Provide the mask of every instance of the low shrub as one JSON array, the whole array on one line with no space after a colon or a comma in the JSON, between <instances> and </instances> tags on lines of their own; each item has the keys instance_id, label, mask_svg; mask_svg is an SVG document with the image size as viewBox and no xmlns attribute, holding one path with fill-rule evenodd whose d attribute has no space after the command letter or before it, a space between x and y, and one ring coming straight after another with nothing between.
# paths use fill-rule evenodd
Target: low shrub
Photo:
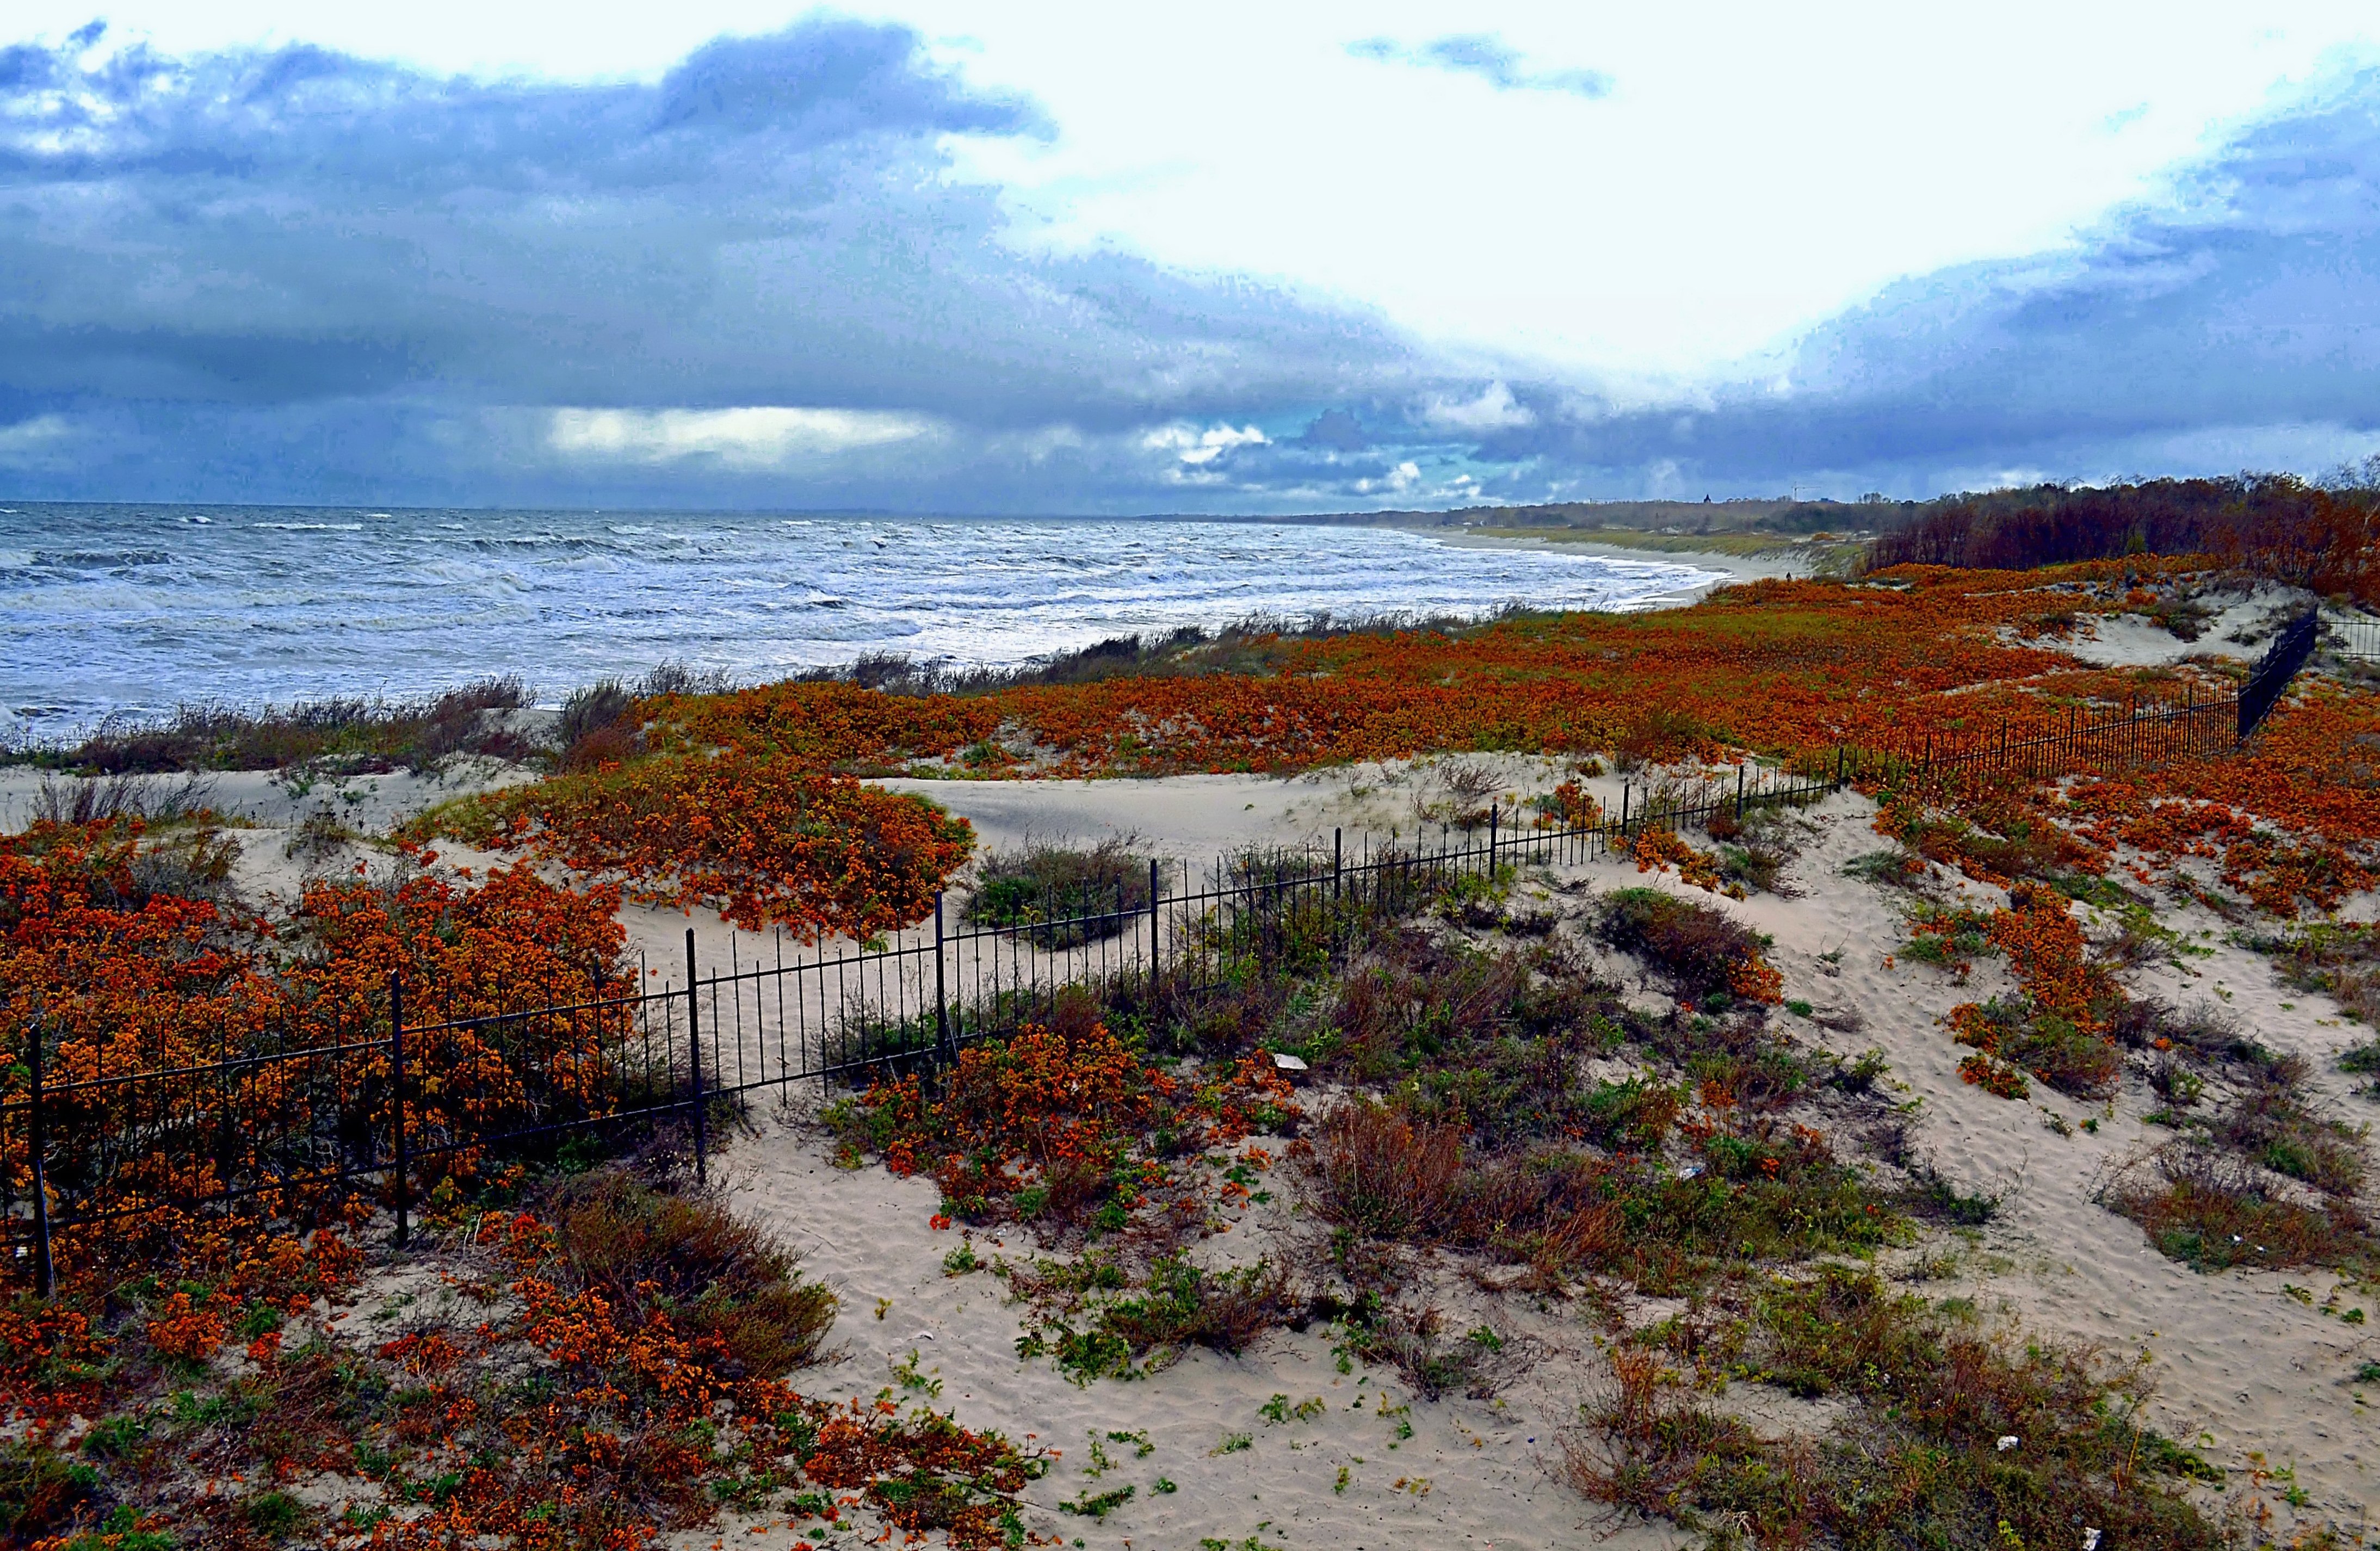
<instances>
[{"instance_id":1,"label":"low shrub","mask_svg":"<svg viewBox=\"0 0 2380 1551\"><path fill-rule=\"evenodd\" d=\"M2330 995L2347 1017L2380 1025L2380 926L2362 923L2316 924L2283 937L2257 939L2253 944L2272 953L2280 977L2293 988Z\"/></svg>"},{"instance_id":2,"label":"low shrub","mask_svg":"<svg viewBox=\"0 0 2380 1551\"><path fill-rule=\"evenodd\" d=\"M1636 954L1663 975L1681 999L1699 1001L1718 991L1776 1001L1776 973L1763 962L1764 938L1717 910L1656 890L1637 888L1617 891L1606 900L1596 929L1613 947Z\"/></svg>"},{"instance_id":3,"label":"low shrub","mask_svg":"<svg viewBox=\"0 0 2380 1551\"><path fill-rule=\"evenodd\" d=\"M931 1087L923 1073L878 1082L862 1095L832 1107L826 1114L849 1156L874 1151L895 1174L929 1173L942 1189L947 1212L973 1222L1032 1221L1047 1231L1118 1230L1144 1204L1182 1200L1196 1188L1172 1161L1294 1123L1299 1112L1287 1084L1263 1051L1177 1077L1148 1062L1137 1048L1112 1034L1087 1000L1060 1002L1049 1025L1027 1025L1010 1038L970 1045Z\"/></svg>"},{"instance_id":4,"label":"low shrub","mask_svg":"<svg viewBox=\"0 0 2380 1551\"><path fill-rule=\"evenodd\" d=\"M730 1375L776 1377L812 1362L837 1313L838 1301L824 1285L798 1278L795 1254L747 1219L735 1217L709 1197L659 1192L617 1170L606 1169L580 1177L558 1193L553 1217L556 1249L579 1286L602 1291L619 1308L660 1299L698 1336L720 1341Z\"/></svg>"},{"instance_id":5,"label":"low shrub","mask_svg":"<svg viewBox=\"0 0 2380 1551\"><path fill-rule=\"evenodd\" d=\"M2107 1370L2093 1351L2033 1341L2020 1349L1976 1335L1915 1296L1888 1290L1871 1272L1826 1266L1811 1279L1769 1285L1702 1358L1802 1396L1832 1398L1848 1410L1821 1437L1770 1439L1701 1402L1658 1351L1621 1343L1610 1350L1611 1381L1562 1439L1561 1477L1594 1502L1724 1534L1729 1524L1761 1545L2065 1545L2087 1524L2119 1545L2216 1550L2227 1542L2182 1493L2210 1467L2131 1421L2147 1390L2140 1369Z\"/></svg>"},{"instance_id":6,"label":"low shrub","mask_svg":"<svg viewBox=\"0 0 2380 1551\"><path fill-rule=\"evenodd\" d=\"M1392 1107L1359 1097L1333 1109L1321 1125L1315 1147L1315 1170L1321 1194L1321 1208L1328 1219L1372 1237L1387 1239L1430 1239L1452 1226L1453 1189L1463 1164L1462 1131L1452 1126L1418 1123Z\"/></svg>"},{"instance_id":7,"label":"low shrub","mask_svg":"<svg viewBox=\"0 0 2380 1551\"><path fill-rule=\"evenodd\" d=\"M2142 1164L2119 1173L2099 1193L2104 1205L2140 1224L2158 1252L2198 1270L2211 1273L2237 1266L2275 1269L2301 1266L2374 1266L2375 1247L2370 1224L2350 1203L2334 1199L2316 1210L2273 1190L2258 1168L2235 1156L2183 1141L2168 1144Z\"/></svg>"},{"instance_id":8,"label":"low shrub","mask_svg":"<svg viewBox=\"0 0 2380 1551\"><path fill-rule=\"evenodd\" d=\"M1041 844L988 857L980 864L975 892L967 899L960 918L969 925L1026 929L1029 940L1050 951L1121 935L1146 922L1149 903L1148 859L1130 836L1111 836L1087 848Z\"/></svg>"},{"instance_id":9,"label":"low shrub","mask_svg":"<svg viewBox=\"0 0 2380 1551\"><path fill-rule=\"evenodd\" d=\"M2034 1007L2022 1000L2010 1000L1995 998L1982 1004L1961 1004L1949 1015L1956 1042L2021 1070L2058 1091L2079 1098L2104 1099L2114 1093L2122 1071L2122 1055L2109 1038L2082 1032L2066 1019Z\"/></svg>"},{"instance_id":10,"label":"low shrub","mask_svg":"<svg viewBox=\"0 0 2380 1551\"><path fill-rule=\"evenodd\" d=\"M1589 1122L1575 1073L1579 1060L1609 1050L1619 1041L1629 1013L1612 988L1596 982L1571 946L1557 938L1507 949L1477 948L1402 927L1376 934L1368 950L1341 974L1326 997L1306 991L1318 1004L1317 1028L1284 1028L1284 1044L1335 1075L1360 1082L1407 1085L1409 1109L1421 1120L1470 1129L1494 1146L1525 1137L1564 1134Z\"/></svg>"},{"instance_id":11,"label":"low shrub","mask_svg":"<svg viewBox=\"0 0 2380 1551\"><path fill-rule=\"evenodd\" d=\"M1178 1254L1158 1256L1136 1279L1112 1260L1090 1255L1072 1266L1046 1261L1009 1275L1012 1292L1034 1304L1027 1332L1016 1342L1020 1359L1048 1355L1080 1384L1101 1376L1136 1377L1164 1367L1196 1346L1235 1356L1264 1333L1284 1323L1293 1302L1286 1270L1267 1259L1248 1267L1205 1270Z\"/></svg>"},{"instance_id":12,"label":"low shrub","mask_svg":"<svg viewBox=\"0 0 2380 1551\"><path fill-rule=\"evenodd\" d=\"M638 903L713 908L747 930L781 925L807 942L831 934L864 938L916 923L930 914L937 892L974 849L973 829L924 799L869 787L785 756L751 757L731 751L651 757L490 793L430 810L406 830L418 842L446 837L616 882Z\"/></svg>"},{"instance_id":13,"label":"low shrub","mask_svg":"<svg viewBox=\"0 0 2380 1551\"><path fill-rule=\"evenodd\" d=\"M1840 869L1843 875L1883 886L1912 888L1927 874L1925 860L1898 846L1864 853L1848 859Z\"/></svg>"},{"instance_id":14,"label":"low shrub","mask_svg":"<svg viewBox=\"0 0 2380 1551\"><path fill-rule=\"evenodd\" d=\"M1390 1107L1356 1098L1325 1119L1309 1161L1322 1217L1361 1239L1453 1245L1531 1267L1534 1282L1547 1287L1585 1273L1618 1273L1651 1291L1692 1290L1726 1267L1832 1252L1864 1253L1902 1238L1906 1222L1889 1203L1868 1193L1860 1175L1838 1162L1818 1132L1747 1116L1731 1130L1699 1121L1690 1136L1698 1161L1680 1169L1655 1158L1615 1159L1551 1145L1490 1156L1467 1156L1458 1133L1415 1121Z\"/></svg>"}]
</instances>

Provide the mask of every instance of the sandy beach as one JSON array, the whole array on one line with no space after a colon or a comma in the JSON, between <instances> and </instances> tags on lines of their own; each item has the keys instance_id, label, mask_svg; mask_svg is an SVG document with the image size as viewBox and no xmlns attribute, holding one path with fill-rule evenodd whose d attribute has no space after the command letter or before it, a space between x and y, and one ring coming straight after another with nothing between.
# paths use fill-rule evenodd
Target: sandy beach
<instances>
[{"instance_id":1,"label":"sandy beach","mask_svg":"<svg viewBox=\"0 0 2380 1551\"><path fill-rule=\"evenodd\" d=\"M1389 1372L1336 1373L1323 1342L1281 1331L1237 1360L1201 1352L1144 1380L1073 1387L1046 1363L1015 1360L1016 1315L986 1276L945 1277L941 1262L962 1235L928 1227L938 1199L929 1184L836 1169L799 1108L763 1117L724 1156L733 1198L788 1234L845 1295L836 1393L872 1394L913 1350L965 1420L1038 1435L1068 1453L1036 1500L1047 1505L1088 1488L1087 1435L1145 1431L1156 1451L1114 1479L1141 1483L1141 1499L1099 1524L1049 1512L1033 1526L1091 1545L1177 1545L1254 1533L1287 1545L1567 1546L1614 1533L1617 1546L1693 1544L1668 1526L1609 1522L1548 1478L1549 1443L1607 1375L1598 1343L1616 1338L1584 1304L1493 1290L1490 1266L1457 1254L1427 1254L1415 1270L1458 1327L1480 1322L1529 1341L1526 1370L1493 1400L1420 1402ZM2103 1106L2047 1093L2010 1104L1961 1080L1944 1016L1953 1004L2013 988L2003 966L1986 961L1964 985L1929 965L1888 962L1905 927L1906 893L1844 876L1843 863L1876 847L1872 803L1847 794L1807 812L1790 877L1799 895L1714 903L1772 938L1788 1000L1861 1020L1855 1034L1792 1018L1793 1036L1848 1058L1879 1048L1914 1120L1913 1143L1961 1192L1999 1197L2003 1211L1988 1227L1930 1236L1886 1256L1886 1268L1930 1299L1969 1299L1987 1321L2144 1361L2155 1380L2154 1424L2244 1480L2259 1462L2293 1472L2306 1521L2369 1519L2380 1432L2356 1372L2380 1347L2348 1308L2380 1314L2367 1289L2317 1276L2306 1300L2304 1272L2200 1274L2155 1252L2138 1229L2093 1198L2107 1171L2167 1135L2143 1119L2159 1101L2137 1082ZM1046 783L1021 789L957 782L933 794L994 837L1088 837L1129 825L1155 847L1196 851L1250 835L1291 843L1367 809L1322 782L1195 778L1135 783ZM2350 1034L2326 999L2279 988L2262 957L2225 945L2221 921L2183 911L2168 925L2207 954L2143 970L2134 988L2178 1003L2215 997L2275 1048L2308 1056L2322 1106L2352 1120L2370 1111L2330 1061ZM1238 1264L1318 1236L1292 1172L1279 1172L1276 1203L1199 1246L1202 1257ZM1592 952L1576 892L1640 885L1680 891L1676 877L1604 863L1548 871L1525 887ZM1823 1410L1744 1386L1731 1395L1768 1427L1822 1428ZM1268 1425L1258 1412L1273 1394L1324 1397L1327 1413L1306 1425ZM1378 1407L1411 1405L1415 1436L1391 1448ZM790 1545L791 1529L748 1533L734 1524L734 1544ZM1656 1299L1631 1311L1640 1328L1675 1312ZM1931 881L1951 899L1975 889L1952 874ZM1021 1232L984 1253L1032 1254ZM1246 1451L1213 1452L1233 1432L1256 1440ZM1427 781L1427 769L1378 771L1382 780ZM1148 1496L1159 1475L1181 1484L1180 1495ZM2368 920L2380 902L2365 897L2346 913Z\"/></svg>"}]
</instances>

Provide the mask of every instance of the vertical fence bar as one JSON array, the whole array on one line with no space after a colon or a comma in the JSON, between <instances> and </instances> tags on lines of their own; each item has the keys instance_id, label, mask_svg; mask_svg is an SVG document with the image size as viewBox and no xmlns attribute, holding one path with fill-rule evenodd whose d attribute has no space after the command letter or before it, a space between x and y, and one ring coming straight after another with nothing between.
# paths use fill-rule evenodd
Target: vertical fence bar
<instances>
[{"instance_id":1,"label":"vertical fence bar","mask_svg":"<svg viewBox=\"0 0 2380 1551\"><path fill-rule=\"evenodd\" d=\"M38 1019L30 1025L27 1048L29 1074L29 1154L31 1165L31 1194L36 1232L36 1290L42 1298L50 1298L55 1292L55 1272L45 1174L46 1124L44 1088L43 1031Z\"/></svg>"},{"instance_id":2,"label":"vertical fence bar","mask_svg":"<svg viewBox=\"0 0 2380 1551\"><path fill-rule=\"evenodd\" d=\"M956 1052L950 1024L944 963L945 959L944 891L938 889L935 895L933 915L935 963L934 972L938 1042L945 1064L955 1065Z\"/></svg>"},{"instance_id":3,"label":"vertical fence bar","mask_svg":"<svg viewBox=\"0 0 2380 1551\"><path fill-rule=\"evenodd\" d=\"M1161 872L1159 859L1151 855L1148 865L1148 924L1149 940L1148 982L1151 1019L1155 1019L1160 962L1160 927Z\"/></svg>"},{"instance_id":4,"label":"vertical fence bar","mask_svg":"<svg viewBox=\"0 0 2380 1551\"><path fill-rule=\"evenodd\" d=\"M391 972L388 992L391 1036L392 1107L394 1113L394 1199L395 1223L394 1242L402 1248L409 1237L409 1157L404 1036L404 1011L401 972Z\"/></svg>"},{"instance_id":5,"label":"vertical fence bar","mask_svg":"<svg viewBox=\"0 0 2380 1551\"><path fill-rule=\"evenodd\" d=\"M697 981L695 931L690 926L685 933L687 975L688 1034L694 1148L698 1184L707 1184L707 1118L704 1099L698 1016L698 995Z\"/></svg>"}]
</instances>

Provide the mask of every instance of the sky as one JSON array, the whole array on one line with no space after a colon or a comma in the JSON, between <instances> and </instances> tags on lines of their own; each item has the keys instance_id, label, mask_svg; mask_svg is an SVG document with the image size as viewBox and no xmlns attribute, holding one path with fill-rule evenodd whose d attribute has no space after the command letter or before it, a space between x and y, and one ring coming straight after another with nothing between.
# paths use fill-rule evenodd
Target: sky
<instances>
[{"instance_id":1,"label":"sky","mask_svg":"<svg viewBox=\"0 0 2380 1551\"><path fill-rule=\"evenodd\" d=\"M1221 4L1179 8L910 0L824 11L757 0L329 6L282 0L15 0L0 17L0 499L709 506L997 513L1286 512L1668 496L1912 495L2036 480L2281 467L2318 475L2380 448L2380 30L2368 5L1996 6Z\"/></svg>"}]
</instances>

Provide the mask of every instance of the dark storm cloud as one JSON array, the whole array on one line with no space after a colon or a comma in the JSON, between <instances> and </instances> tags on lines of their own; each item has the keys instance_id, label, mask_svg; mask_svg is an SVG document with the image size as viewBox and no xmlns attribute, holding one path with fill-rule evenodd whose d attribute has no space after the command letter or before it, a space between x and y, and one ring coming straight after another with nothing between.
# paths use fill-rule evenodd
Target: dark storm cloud
<instances>
[{"instance_id":1,"label":"dark storm cloud","mask_svg":"<svg viewBox=\"0 0 2380 1551\"><path fill-rule=\"evenodd\" d=\"M907 30L835 20L706 45L655 85L561 85L442 78L306 47L176 58L130 46L89 65L79 48L15 47L0 61L0 426L51 413L117 428L91 450L94 493L111 458L140 480L251 463L259 479L382 486L489 476L474 460L520 451L520 427L487 441L480 411L550 406L824 406L928 415L978 438L1063 424L1096 437L1178 418L1296 413L1419 380L1420 366L1400 336L1373 317L1311 305L1275 287L1179 274L1118 253L1038 259L1011 246L995 190L953 180L937 136L1046 134L1033 104L975 92L926 62Z\"/></svg>"},{"instance_id":2,"label":"dark storm cloud","mask_svg":"<svg viewBox=\"0 0 2380 1551\"><path fill-rule=\"evenodd\" d=\"M1173 272L1112 250L1050 256L1014 241L997 190L955 179L941 137L1051 134L1034 103L979 91L932 66L905 30L820 19L771 36L713 42L654 84L567 84L440 77L304 46L180 57L78 41L0 52L0 496L851 505L963 511L1255 510L1774 490L1812 474L1915 493L1999 467L2076 475L2273 462L2380 437L2380 77L2360 76L2244 133L2183 179L2177 199L2115 216L2065 252L1914 277L1819 327L1758 383L1621 409L1579 382L1451 365L1374 314L1242 278ZM1511 85L1538 79L1498 39L1468 35L1373 51ZM875 419L762 428L759 443L671 417L754 406L819 407Z\"/></svg>"}]
</instances>

